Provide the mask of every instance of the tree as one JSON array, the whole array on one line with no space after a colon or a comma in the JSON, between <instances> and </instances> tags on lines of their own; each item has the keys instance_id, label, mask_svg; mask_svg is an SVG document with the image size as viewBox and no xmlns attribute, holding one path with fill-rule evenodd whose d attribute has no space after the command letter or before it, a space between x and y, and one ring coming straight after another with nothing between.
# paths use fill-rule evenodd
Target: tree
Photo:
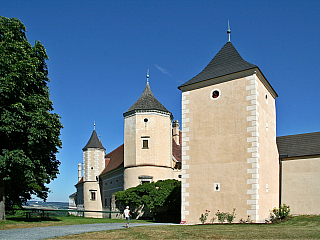
<instances>
[{"instance_id":1,"label":"tree","mask_svg":"<svg viewBox=\"0 0 320 240\"><path fill-rule=\"evenodd\" d=\"M44 46L37 40L32 48L26 37L26 29L19 19L13 18L8 18L0 16L0 219L5 220L5 212L4 207L9 208L15 205L20 206L28 200L31 199L31 195L35 195L41 199L46 200L50 189L45 185L49 183L59 174L59 168L60 162L56 158L56 154L62 145L61 141L59 137L62 126L59 115L51 112L54 110L52 101L49 98L49 89L47 85L49 81L48 74L48 69L45 61L48 59Z\"/></svg>"},{"instance_id":2,"label":"tree","mask_svg":"<svg viewBox=\"0 0 320 240\"><path fill-rule=\"evenodd\" d=\"M135 187L130 188L124 191L120 191L115 194L116 200L116 204L119 209L124 209L126 205L129 205L132 210L133 208L133 214L135 214L135 210L143 208L143 211L150 211L155 216L156 212L157 213L156 217L161 218L160 220L163 221L166 216L167 221L180 221L181 192L181 182L173 179L167 180L160 180L156 182L142 184ZM170 217L168 220L168 215Z\"/></svg>"}]
</instances>

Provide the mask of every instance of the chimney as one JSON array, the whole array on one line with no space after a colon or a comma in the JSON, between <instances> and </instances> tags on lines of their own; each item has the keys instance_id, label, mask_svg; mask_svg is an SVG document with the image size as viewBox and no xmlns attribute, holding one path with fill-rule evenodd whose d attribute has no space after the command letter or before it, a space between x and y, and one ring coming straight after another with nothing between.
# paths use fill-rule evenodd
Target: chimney
<instances>
[{"instance_id":1,"label":"chimney","mask_svg":"<svg viewBox=\"0 0 320 240\"><path fill-rule=\"evenodd\" d=\"M78 166L78 183L80 181L82 176L80 175L82 175L81 172L81 163L79 163Z\"/></svg>"},{"instance_id":2,"label":"chimney","mask_svg":"<svg viewBox=\"0 0 320 240\"><path fill-rule=\"evenodd\" d=\"M181 145L179 143L179 131L180 133L179 129L179 125L180 127L179 122L178 120L174 120L172 125L173 131L173 138L177 145Z\"/></svg>"}]
</instances>

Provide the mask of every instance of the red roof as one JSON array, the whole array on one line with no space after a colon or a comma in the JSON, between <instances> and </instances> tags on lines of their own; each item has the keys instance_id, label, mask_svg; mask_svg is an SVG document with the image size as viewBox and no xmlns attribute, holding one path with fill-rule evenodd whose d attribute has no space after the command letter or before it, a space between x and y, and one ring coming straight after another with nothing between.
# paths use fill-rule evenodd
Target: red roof
<instances>
[{"instance_id":1,"label":"red roof","mask_svg":"<svg viewBox=\"0 0 320 240\"><path fill-rule=\"evenodd\" d=\"M82 177L78 183L75 185L77 185L84 182L84 177Z\"/></svg>"},{"instance_id":2,"label":"red roof","mask_svg":"<svg viewBox=\"0 0 320 240\"><path fill-rule=\"evenodd\" d=\"M175 159L179 162L181 162L181 152L182 136L181 131L179 131L179 145L176 143L174 139L173 138L172 145L172 153Z\"/></svg>"},{"instance_id":3,"label":"red roof","mask_svg":"<svg viewBox=\"0 0 320 240\"><path fill-rule=\"evenodd\" d=\"M119 167L123 167L124 165L124 143L117 148L106 155L105 154L105 159L106 159L108 163L105 168L101 173L100 175L102 175L106 173ZM179 135L179 146L173 139L172 144L172 153L175 159L179 162L181 162L181 145L182 135L180 130Z\"/></svg>"},{"instance_id":4,"label":"red roof","mask_svg":"<svg viewBox=\"0 0 320 240\"><path fill-rule=\"evenodd\" d=\"M121 166L123 166L124 158L124 143L117 148L111 152L106 155L105 154L105 158L109 158L110 159L107 165L100 175L102 175Z\"/></svg>"}]
</instances>

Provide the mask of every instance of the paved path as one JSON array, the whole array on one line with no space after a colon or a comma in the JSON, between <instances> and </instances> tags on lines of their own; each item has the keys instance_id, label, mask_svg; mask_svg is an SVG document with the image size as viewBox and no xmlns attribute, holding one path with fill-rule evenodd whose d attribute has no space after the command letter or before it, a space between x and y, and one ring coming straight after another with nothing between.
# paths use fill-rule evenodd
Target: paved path
<instances>
[{"instance_id":1,"label":"paved path","mask_svg":"<svg viewBox=\"0 0 320 240\"><path fill-rule=\"evenodd\" d=\"M55 226L45 227L29 228L25 228L5 230L0 230L0 239L6 239L10 240L21 239L30 240L28 239L36 240L41 239L58 237L70 235L75 234L79 234L87 232L101 231L117 229L121 229L125 227L125 223L99 223L97 224L89 224L73 225ZM140 226L157 225L165 225L160 223L145 223L147 224L131 223L130 227Z\"/></svg>"}]
</instances>

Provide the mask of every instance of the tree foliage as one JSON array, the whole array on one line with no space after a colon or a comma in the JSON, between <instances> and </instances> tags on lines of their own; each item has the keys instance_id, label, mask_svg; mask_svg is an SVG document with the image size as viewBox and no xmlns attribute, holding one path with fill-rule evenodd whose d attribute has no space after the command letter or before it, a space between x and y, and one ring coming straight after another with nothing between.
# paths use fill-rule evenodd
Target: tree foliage
<instances>
[{"instance_id":1,"label":"tree foliage","mask_svg":"<svg viewBox=\"0 0 320 240\"><path fill-rule=\"evenodd\" d=\"M176 213L180 212L181 196L181 182L176 180L170 179L172 180L160 180L156 182L149 183L145 183L128 189L124 191L120 191L115 194L117 207L124 210L125 206L129 205L131 209L139 209L139 207L144 206L144 208L149 210L153 213L157 213L172 212Z\"/></svg>"},{"instance_id":2,"label":"tree foliage","mask_svg":"<svg viewBox=\"0 0 320 240\"><path fill-rule=\"evenodd\" d=\"M56 154L61 147L62 143L59 137L62 126L59 115L52 113L53 109L53 104L49 97L49 89L47 85L49 81L48 74L48 69L46 63L48 59L44 46L37 40L32 48L26 37L26 29L19 19L13 18L8 18L0 16L0 139L1 143L0 148L0 184L5 187L4 195L6 199L6 207L15 204L20 205L27 200L34 194L45 200L49 190L46 186L52 180L59 174L58 168L60 163L56 158Z\"/></svg>"}]
</instances>

